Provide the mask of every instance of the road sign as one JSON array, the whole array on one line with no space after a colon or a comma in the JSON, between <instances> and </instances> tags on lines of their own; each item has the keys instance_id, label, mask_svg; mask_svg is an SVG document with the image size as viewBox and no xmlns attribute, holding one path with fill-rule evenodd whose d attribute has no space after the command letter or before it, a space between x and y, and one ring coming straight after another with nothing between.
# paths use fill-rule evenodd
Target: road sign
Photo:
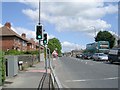
<instances>
[{"instance_id":1,"label":"road sign","mask_svg":"<svg viewBox=\"0 0 120 90\"><path fill-rule=\"evenodd\" d=\"M57 51L55 49L52 54L55 59L58 55Z\"/></svg>"}]
</instances>

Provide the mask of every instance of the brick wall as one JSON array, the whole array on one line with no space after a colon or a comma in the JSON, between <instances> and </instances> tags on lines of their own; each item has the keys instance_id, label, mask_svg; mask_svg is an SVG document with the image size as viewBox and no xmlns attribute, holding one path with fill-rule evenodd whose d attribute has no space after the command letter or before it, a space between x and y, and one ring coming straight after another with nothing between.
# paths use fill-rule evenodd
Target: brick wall
<instances>
[{"instance_id":1,"label":"brick wall","mask_svg":"<svg viewBox=\"0 0 120 90\"><path fill-rule=\"evenodd\" d=\"M14 40L13 42L13 37L2 37L2 41L0 39L0 42L2 42L2 46L2 50L6 51L8 48L11 49L12 49L13 44Z\"/></svg>"},{"instance_id":2,"label":"brick wall","mask_svg":"<svg viewBox=\"0 0 120 90\"><path fill-rule=\"evenodd\" d=\"M23 66L32 66L34 62L37 62L38 60L37 56L33 55L18 55L18 61L23 61Z\"/></svg>"},{"instance_id":3,"label":"brick wall","mask_svg":"<svg viewBox=\"0 0 120 90\"><path fill-rule=\"evenodd\" d=\"M19 61L23 61L23 67L27 67L31 66L35 63L39 61L38 60L37 56L29 55L17 55L18 59L18 63ZM4 57L7 58L7 55ZM8 56L9 56L9 55L8 54ZM14 56L14 55L13 54L13 56Z\"/></svg>"},{"instance_id":4,"label":"brick wall","mask_svg":"<svg viewBox=\"0 0 120 90\"><path fill-rule=\"evenodd\" d=\"M27 51L27 42L23 40L16 37L14 39L14 49L19 49L21 51ZM23 44L23 42L24 42L24 43Z\"/></svg>"},{"instance_id":5,"label":"brick wall","mask_svg":"<svg viewBox=\"0 0 120 90\"><path fill-rule=\"evenodd\" d=\"M12 49L23 51L27 51L27 42L24 41L24 42L26 45L23 44L23 40L16 37L2 37L2 39L0 39L0 44L1 42L0 47L1 47L3 51L7 51L7 49L11 50Z\"/></svg>"}]
</instances>

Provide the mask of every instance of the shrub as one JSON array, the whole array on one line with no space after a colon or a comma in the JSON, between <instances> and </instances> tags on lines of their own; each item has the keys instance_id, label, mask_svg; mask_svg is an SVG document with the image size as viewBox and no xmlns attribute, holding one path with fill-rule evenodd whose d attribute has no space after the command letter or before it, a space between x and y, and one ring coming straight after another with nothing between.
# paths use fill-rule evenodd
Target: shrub
<instances>
[{"instance_id":1,"label":"shrub","mask_svg":"<svg viewBox=\"0 0 120 90\"><path fill-rule=\"evenodd\" d=\"M4 52L0 51L0 72L2 72L2 76L1 75L0 77L2 77L2 82L3 84L5 80L5 61L4 56Z\"/></svg>"},{"instance_id":2,"label":"shrub","mask_svg":"<svg viewBox=\"0 0 120 90\"><path fill-rule=\"evenodd\" d=\"M23 54L23 52L15 50L8 50L10 51L6 51L5 54L8 55L18 55Z\"/></svg>"},{"instance_id":3,"label":"shrub","mask_svg":"<svg viewBox=\"0 0 120 90\"><path fill-rule=\"evenodd\" d=\"M8 50L10 51L6 51L5 54L6 55L17 55L26 54L30 54L35 55L33 54L38 54L38 53L37 49L36 51L22 51L12 50Z\"/></svg>"}]
</instances>

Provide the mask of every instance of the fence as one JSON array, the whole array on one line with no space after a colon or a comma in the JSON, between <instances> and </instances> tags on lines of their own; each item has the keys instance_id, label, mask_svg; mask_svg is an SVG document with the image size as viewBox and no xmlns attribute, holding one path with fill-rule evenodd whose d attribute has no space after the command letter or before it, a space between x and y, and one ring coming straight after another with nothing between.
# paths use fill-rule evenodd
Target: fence
<instances>
[{"instance_id":1,"label":"fence","mask_svg":"<svg viewBox=\"0 0 120 90\"><path fill-rule=\"evenodd\" d=\"M38 60L37 56L33 55L18 55L18 61L23 61L23 66L26 67L32 66L34 63L38 61Z\"/></svg>"}]
</instances>

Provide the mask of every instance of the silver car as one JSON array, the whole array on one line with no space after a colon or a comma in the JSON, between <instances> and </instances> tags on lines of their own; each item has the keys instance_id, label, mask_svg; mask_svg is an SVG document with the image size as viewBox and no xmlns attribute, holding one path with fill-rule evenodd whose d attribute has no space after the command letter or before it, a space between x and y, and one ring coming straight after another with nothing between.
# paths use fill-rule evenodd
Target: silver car
<instances>
[{"instance_id":1,"label":"silver car","mask_svg":"<svg viewBox=\"0 0 120 90\"><path fill-rule=\"evenodd\" d=\"M103 53L96 53L93 55L93 59L99 61L108 61L108 55L107 55Z\"/></svg>"}]
</instances>

